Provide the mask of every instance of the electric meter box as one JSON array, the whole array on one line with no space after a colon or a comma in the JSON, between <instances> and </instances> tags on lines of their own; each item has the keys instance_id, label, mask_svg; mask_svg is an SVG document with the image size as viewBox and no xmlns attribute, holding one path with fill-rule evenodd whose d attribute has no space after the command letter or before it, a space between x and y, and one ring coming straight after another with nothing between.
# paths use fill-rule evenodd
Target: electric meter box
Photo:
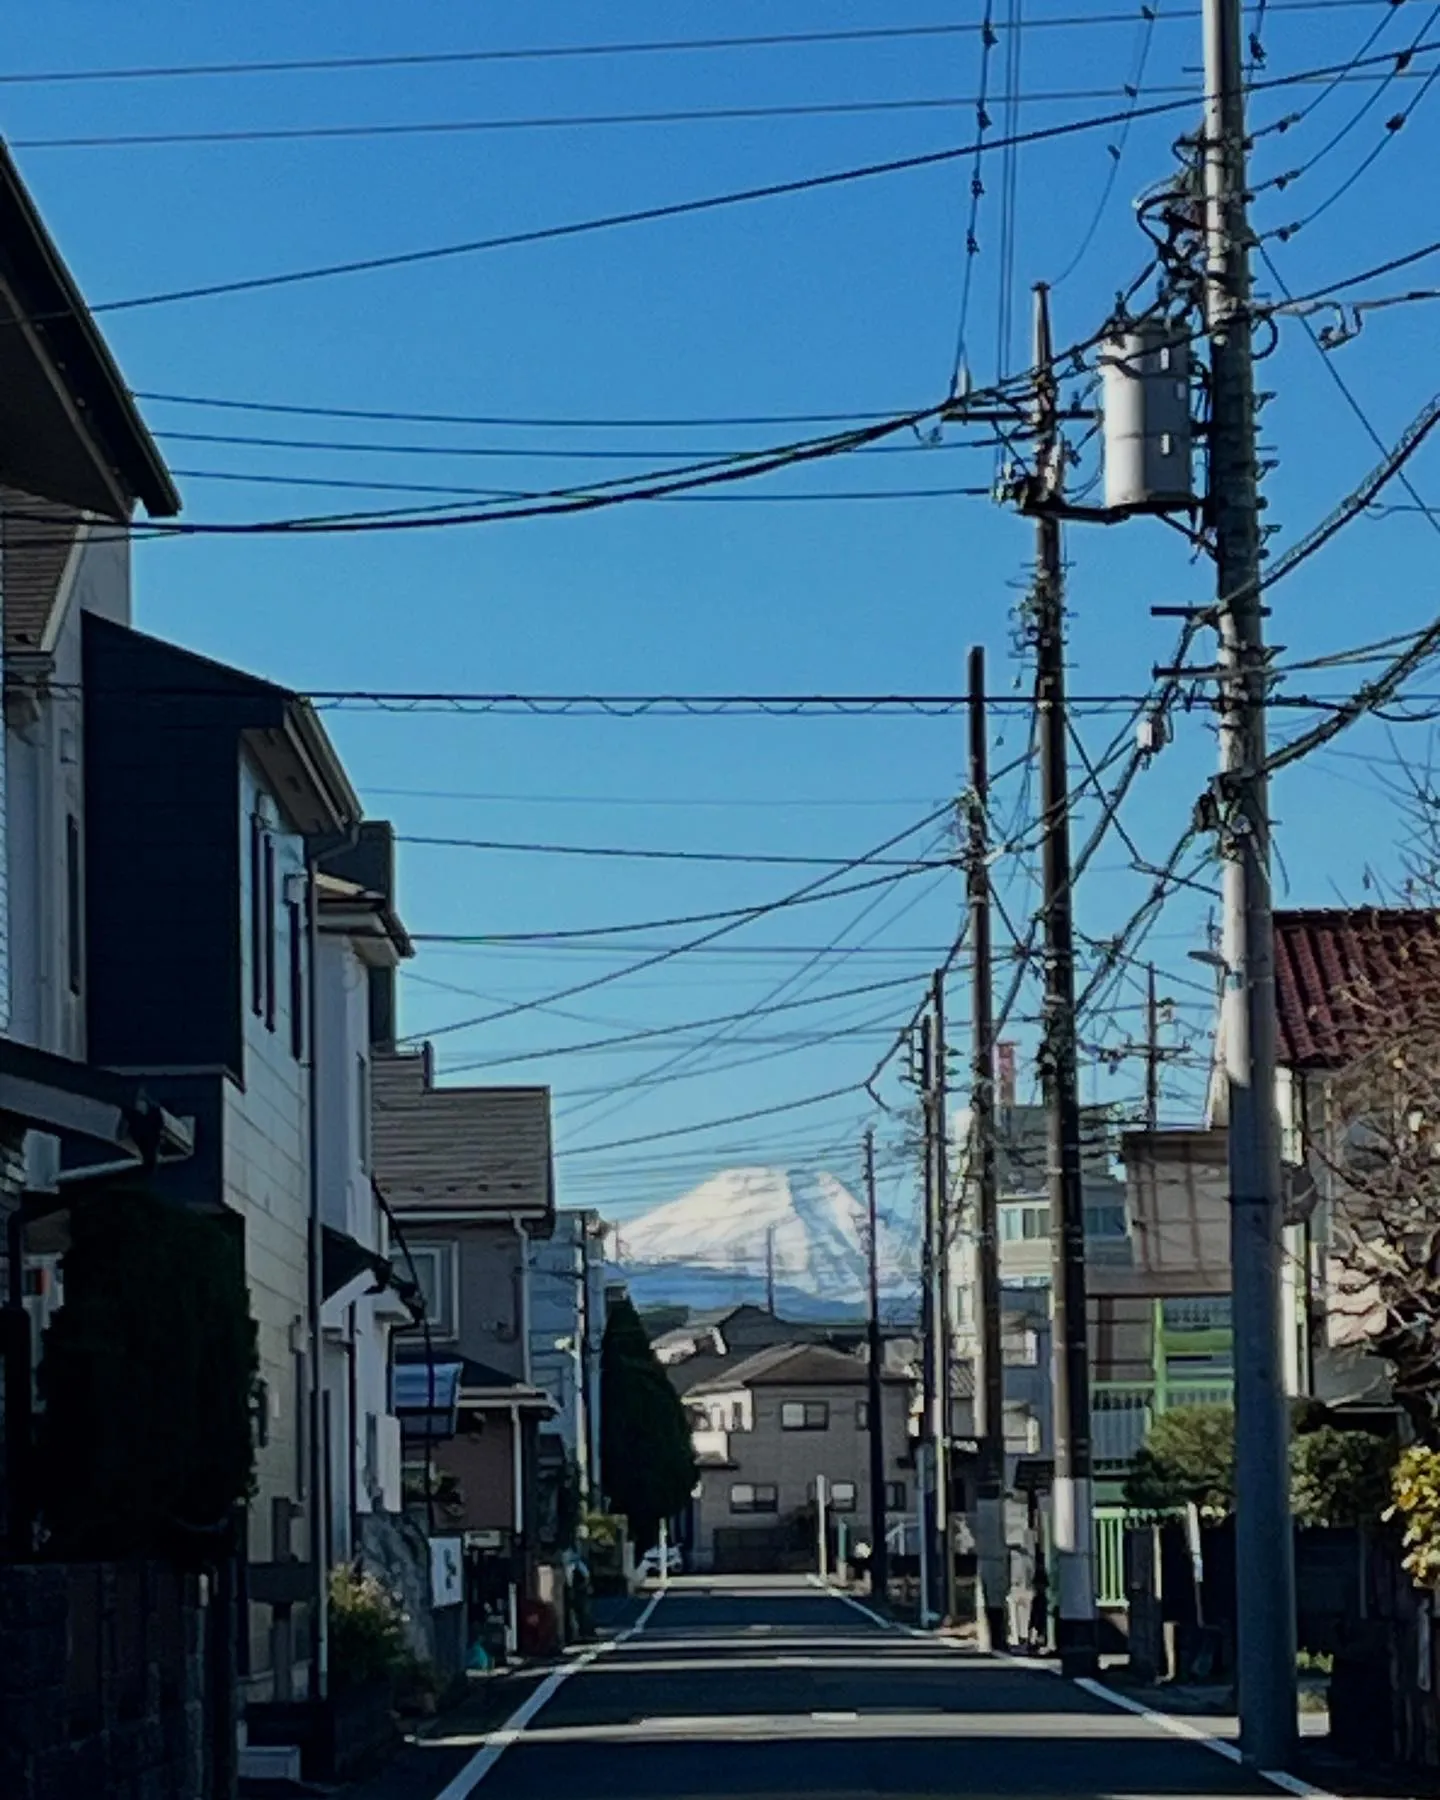
<instances>
[{"instance_id":1,"label":"electric meter box","mask_svg":"<svg viewBox=\"0 0 1440 1800\"><path fill-rule=\"evenodd\" d=\"M1196 505L1192 477L1193 430L1190 407L1190 348L1181 328L1161 320L1143 320L1105 341L1098 358L1102 372L1105 509L1121 514L1187 511Z\"/></svg>"}]
</instances>

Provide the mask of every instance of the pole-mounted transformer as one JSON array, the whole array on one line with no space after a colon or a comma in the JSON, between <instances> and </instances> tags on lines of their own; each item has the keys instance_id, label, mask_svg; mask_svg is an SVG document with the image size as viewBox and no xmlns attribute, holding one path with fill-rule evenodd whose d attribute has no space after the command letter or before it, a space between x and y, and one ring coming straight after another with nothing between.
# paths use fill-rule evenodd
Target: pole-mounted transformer
<instances>
[{"instance_id":1,"label":"pole-mounted transformer","mask_svg":"<svg viewBox=\"0 0 1440 1800\"><path fill-rule=\"evenodd\" d=\"M1103 420L1105 511L1112 515L1189 511L1197 505L1192 478L1193 426L1191 416L1189 342L1183 324L1145 318L1126 325L1105 341L1098 356L1103 378Z\"/></svg>"}]
</instances>

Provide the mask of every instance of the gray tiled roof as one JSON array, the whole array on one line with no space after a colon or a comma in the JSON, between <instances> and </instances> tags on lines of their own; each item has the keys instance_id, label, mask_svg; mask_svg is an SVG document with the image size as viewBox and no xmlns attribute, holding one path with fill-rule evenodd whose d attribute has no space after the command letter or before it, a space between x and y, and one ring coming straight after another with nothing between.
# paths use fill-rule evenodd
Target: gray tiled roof
<instances>
[{"instance_id":1,"label":"gray tiled roof","mask_svg":"<svg viewBox=\"0 0 1440 1800\"><path fill-rule=\"evenodd\" d=\"M3 584L4 646L12 654L40 650L74 542L79 521L73 508L33 498L11 487L0 487L0 580Z\"/></svg>"},{"instance_id":2,"label":"gray tiled roof","mask_svg":"<svg viewBox=\"0 0 1440 1800\"><path fill-rule=\"evenodd\" d=\"M435 1086L429 1050L375 1052L372 1069L375 1175L390 1204L397 1209L514 1212L551 1216L554 1205L549 1089L544 1087L479 1087Z\"/></svg>"}]
</instances>

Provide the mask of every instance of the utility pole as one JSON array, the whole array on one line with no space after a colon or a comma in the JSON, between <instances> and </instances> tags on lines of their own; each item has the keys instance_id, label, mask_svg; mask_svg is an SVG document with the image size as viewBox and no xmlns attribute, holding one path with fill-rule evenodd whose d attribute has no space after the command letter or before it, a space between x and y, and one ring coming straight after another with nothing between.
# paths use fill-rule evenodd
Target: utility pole
<instances>
[{"instance_id":1,"label":"utility pole","mask_svg":"<svg viewBox=\"0 0 1440 1800\"><path fill-rule=\"evenodd\" d=\"M922 1184L924 1204L921 1274L922 1281L921 1310L923 1423L918 1449L921 1625L928 1624L935 1612L934 1591L937 1568L935 1553L938 1475L935 1454L939 1408L938 1325L936 1302L939 1212L934 1147L934 1062L933 1019L927 1010L920 1023L920 1079L922 1130Z\"/></svg>"},{"instance_id":2,"label":"utility pole","mask_svg":"<svg viewBox=\"0 0 1440 1800\"><path fill-rule=\"evenodd\" d=\"M765 1239L766 1251L765 1275L766 1285L766 1311L773 1318L776 1312L775 1289L775 1226L767 1226Z\"/></svg>"},{"instance_id":3,"label":"utility pole","mask_svg":"<svg viewBox=\"0 0 1440 1800\"><path fill-rule=\"evenodd\" d=\"M1241 0L1204 0L1206 284L1211 390L1209 509L1215 544L1222 681L1219 792L1223 865L1225 990L1223 1026L1227 1081L1236 1442L1237 1666L1242 1755L1263 1769L1285 1769L1297 1739L1293 1528L1288 1496L1288 1423L1282 1374L1280 1275L1283 1227L1275 1068L1275 988L1265 711L1266 675L1260 588L1260 544L1250 278Z\"/></svg>"},{"instance_id":4,"label":"utility pole","mask_svg":"<svg viewBox=\"0 0 1440 1800\"><path fill-rule=\"evenodd\" d=\"M1036 568L1033 601L1037 659L1036 702L1042 795L1044 960L1044 1037L1042 1060L1047 1112L1047 1165L1052 1241L1054 1440L1053 1527L1058 1579L1058 1647L1066 1676L1093 1676L1099 1664L1094 1580L1087 1307L1077 1062L1064 661L1065 649L1062 559L1059 517L1063 471L1047 286L1035 288L1035 474L1028 501L1036 522Z\"/></svg>"},{"instance_id":5,"label":"utility pole","mask_svg":"<svg viewBox=\"0 0 1440 1800\"><path fill-rule=\"evenodd\" d=\"M1146 1063L1145 1108L1146 1129L1152 1133L1158 1128L1159 1110L1159 1076L1161 1056L1159 1041L1159 1012L1157 998L1155 966L1153 962L1148 965L1146 1000Z\"/></svg>"},{"instance_id":6,"label":"utility pole","mask_svg":"<svg viewBox=\"0 0 1440 1800\"><path fill-rule=\"evenodd\" d=\"M951 1229L948 1111L948 1049L945 1019L945 970L936 970L931 987L935 1037L933 1063L931 1143L935 1166L936 1229L934 1266L937 1400L934 1443L936 1540L941 1560L937 1596L942 1617L953 1625L957 1610L956 1570L950 1502L950 1442L952 1426Z\"/></svg>"},{"instance_id":7,"label":"utility pole","mask_svg":"<svg viewBox=\"0 0 1440 1800\"><path fill-rule=\"evenodd\" d=\"M1001 1296L998 1255L998 1189L995 1132L995 1055L993 1016L988 814L988 757L984 649L978 645L969 652L969 773L970 793L967 876L972 955L971 1165L976 1206L976 1342L975 1419L979 1450L977 1508L977 1620L982 1648L1003 1649L1007 1641L1007 1576L1004 1519L1005 1484Z\"/></svg>"},{"instance_id":8,"label":"utility pole","mask_svg":"<svg viewBox=\"0 0 1440 1800\"><path fill-rule=\"evenodd\" d=\"M864 1139L864 1175L867 1211L868 1302L868 1430L871 1550L870 1566L871 1598L883 1604L888 1603L888 1546L886 1534L886 1471L883 1408L883 1342L880 1319L878 1221L875 1167L874 1130L867 1128Z\"/></svg>"}]
</instances>

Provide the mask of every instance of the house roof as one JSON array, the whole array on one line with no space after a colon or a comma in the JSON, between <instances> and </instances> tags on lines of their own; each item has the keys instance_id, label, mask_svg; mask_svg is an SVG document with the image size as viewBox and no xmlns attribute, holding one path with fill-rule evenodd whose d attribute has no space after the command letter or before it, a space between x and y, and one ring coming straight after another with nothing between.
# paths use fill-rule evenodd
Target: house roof
<instances>
[{"instance_id":1,"label":"house roof","mask_svg":"<svg viewBox=\"0 0 1440 1800\"><path fill-rule=\"evenodd\" d=\"M869 1377L867 1361L816 1343L776 1345L744 1359L685 1389L685 1395L728 1392L737 1388L819 1386L867 1386ZM903 1382L909 1379L887 1369L881 1378L888 1382Z\"/></svg>"},{"instance_id":2,"label":"house roof","mask_svg":"<svg viewBox=\"0 0 1440 1800\"><path fill-rule=\"evenodd\" d=\"M1357 994L1382 995L1397 983L1440 986L1440 925L1435 912L1422 909L1334 909L1278 910L1274 916L1278 1061L1296 1070L1338 1068L1362 1051L1366 1022L1354 999Z\"/></svg>"},{"instance_id":3,"label":"house roof","mask_svg":"<svg viewBox=\"0 0 1440 1800\"><path fill-rule=\"evenodd\" d=\"M100 332L22 180L8 149L0 142L0 480L42 498L118 520L127 518L138 499L152 517L169 517L180 511L180 498L163 459Z\"/></svg>"},{"instance_id":4,"label":"house roof","mask_svg":"<svg viewBox=\"0 0 1440 1800\"><path fill-rule=\"evenodd\" d=\"M540 1389L514 1375L474 1358L439 1355L433 1358L433 1378L439 1406L452 1406L457 1403L471 1404L491 1400L501 1404L553 1410L553 1400ZM432 1364L425 1351L419 1347L398 1352L392 1373L392 1388L396 1410L430 1411Z\"/></svg>"},{"instance_id":5,"label":"house roof","mask_svg":"<svg viewBox=\"0 0 1440 1800\"><path fill-rule=\"evenodd\" d=\"M3 571L4 595L4 650L10 657L46 652L57 598L80 530L80 518L73 507L38 499L11 487L0 485L0 567Z\"/></svg>"},{"instance_id":6,"label":"house roof","mask_svg":"<svg viewBox=\"0 0 1440 1800\"><path fill-rule=\"evenodd\" d=\"M360 820L361 806L331 741L309 702L293 691L88 611L83 618L86 706L130 708L143 705L166 709L162 716L176 736L176 756L184 755L187 735L199 730L236 733L257 761L285 813L301 834L323 836L352 829Z\"/></svg>"},{"instance_id":7,"label":"house roof","mask_svg":"<svg viewBox=\"0 0 1440 1800\"><path fill-rule=\"evenodd\" d=\"M436 1086L429 1046L417 1050L377 1051L372 1059L374 1153L377 1178L390 1204L399 1211L420 1209L463 1216L479 1213L526 1213L545 1221L554 1215L554 1189L549 1089L545 1087L488 1087Z\"/></svg>"}]
</instances>

